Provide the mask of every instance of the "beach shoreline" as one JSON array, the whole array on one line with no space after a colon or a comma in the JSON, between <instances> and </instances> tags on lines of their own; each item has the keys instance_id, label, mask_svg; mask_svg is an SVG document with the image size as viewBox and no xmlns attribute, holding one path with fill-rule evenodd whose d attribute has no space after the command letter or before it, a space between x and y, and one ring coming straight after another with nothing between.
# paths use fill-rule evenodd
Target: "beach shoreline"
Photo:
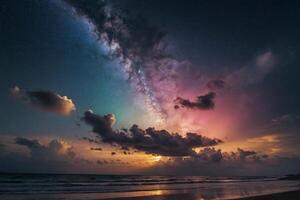
<instances>
[{"instance_id":1,"label":"beach shoreline","mask_svg":"<svg viewBox=\"0 0 300 200\"><path fill-rule=\"evenodd\" d=\"M225 199L300 199L300 181L296 176L280 177L221 177L195 177L157 176L141 176L125 175L121 176L105 175L70 175L62 174L58 175L44 174L2 174L0 177L0 200L31 200L35 199L42 200L84 200L127 200L131 199L142 200L202 200Z\"/></svg>"},{"instance_id":2,"label":"beach shoreline","mask_svg":"<svg viewBox=\"0 0 300 200\"><path fill-rule=\"evenodd\" d=\"M102 199L103 200L178 200L182 199L187 200L197 200L202 198L198 196L198 197L193 194L189 193L178 193L178 194L158 195L147 196L131 197L110 198ZM291 191L281 192L269 194L254 196L244 197L224 199L225 200L296 200L300 199L300 190L293 190L295 191Z\"/></svg>"},{"instance_id":3,"label":"beach shoreline","mask_svg":"<svg viewBox=\"0 0 300 200\"><path fill-rule=\"evenodd\" d=\"M102 198L95 194L91 196L87 196L75 195L78 197L72 196L54 196L50 195L48 196L32 195L26 196L28 195L17 195L8 196L4 195L4 196L0 195L0 198L4 200L30 200L34 199L45 200L54 200L58 199L63 200L73 199L80 200L84 199L93 200L211 200L215 199L222 200L220 199L227 200L296 200L300 199L300 189L296 189L298 190L293 190L266 194L252 195L238 197L236 196L229 197L215 196L207 197L209 196L204 196L200 193L188 192L184 192L164 194L158 194L139 196L116 197L112 197Z\"/></svg>"},{"instance_id":4,"label":"beach shoreline","mask_svg":"<svg viewBox=\"0 0 300 200\"><path fill-rule=\"evenodd\" d=\"M275 193L263 195L253 196L241 198L233 199L228 199L231 200L296 200L300 199L300 190L293 190L295 191L291 191Z\"/></svg>"}]
</instances>

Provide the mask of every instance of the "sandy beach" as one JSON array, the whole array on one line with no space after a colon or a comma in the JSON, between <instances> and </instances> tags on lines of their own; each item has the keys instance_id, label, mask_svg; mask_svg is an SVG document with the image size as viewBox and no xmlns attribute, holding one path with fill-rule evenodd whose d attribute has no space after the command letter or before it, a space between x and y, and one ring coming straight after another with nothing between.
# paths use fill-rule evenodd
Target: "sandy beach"
<instances>
[{"instance_id":1,"label":"sandy beach","mask_svg":"<svg viewBox=\"0 0 300 200\"><path fill-rule=\"evenodd\" d=\"M118 198L110 199L105 199L108 200L183 200L181 199L188 200L205 200L205 199L196 195L192 194L188 194L184 193L185 194L180 194L160 195L153 196L133 197ZM296 200L300 199L300 189L295 191L284 192L265 195L256 196L241 198L237 198L225 199L228 200Z\"/></svg>"},{"instance_id":2,"label":"sandy beach","mask_svg":"<svg viewBox=\"0 0 300 200\"><path fill-rule=\"evenodd\" d=\"M296 200L300 199L300 190L295 190L297 191L293 191L287 192L277 193L266 195L256 196L244 198L240 198L238 199L245 200Z\"/></svg>"}]
</instances>

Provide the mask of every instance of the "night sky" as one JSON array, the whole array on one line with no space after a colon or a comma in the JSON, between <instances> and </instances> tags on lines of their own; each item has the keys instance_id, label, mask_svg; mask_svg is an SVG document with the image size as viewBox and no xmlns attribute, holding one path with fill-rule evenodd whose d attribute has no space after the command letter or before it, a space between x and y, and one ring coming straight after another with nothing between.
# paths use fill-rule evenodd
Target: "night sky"
<instances>
[{"instance_id":1,"label":"night sky","mask_svg":"<svg viewBox=\"0 0 300 200\"><path fill-rule=\"evenodd\" d=\"M295 1L204 1L114 0L110 1L58 0L49 1L25 0L7 0L0 3L0 112L0 164L0 172L31 172L165 174L204 175L277 175L300 172L300 86L298 78L300 73L299 46L300 25L299 3Z\"/></svg>"}]
</instances>

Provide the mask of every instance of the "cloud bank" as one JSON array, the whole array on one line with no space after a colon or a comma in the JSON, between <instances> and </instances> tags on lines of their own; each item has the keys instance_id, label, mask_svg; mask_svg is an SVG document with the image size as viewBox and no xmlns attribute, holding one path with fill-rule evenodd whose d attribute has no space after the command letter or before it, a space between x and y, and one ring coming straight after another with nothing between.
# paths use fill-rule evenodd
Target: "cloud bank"
<instances>
[{"instance_id":1,"label":"cloud bank","mask_svg":"<svg viewBox=\"0 0 300 200\"><path fill-rule=\"evenodd\" d=\"M188 175L198 175L229 176L239 176L243 175L252 176L262 176L285 175L289 173L299 173L300 158L295 156L287 157L273 156L273 157L253 151L246 150L238 148L236 152L224 152L211 147L207 147L199 151L195 157L185 157L169 158L161 161L154 167L145 171L145 173L167 174Z\"/></svg>"},{"instance_id":2,"label":"cloud bank","mask_svg":"<svg viewBox=\"0 0 300 200\"><path fill-rule=\"evenodd\" d=\"M5 143L0 151L0 163L1 161L0 170L3 172L39 172L46 173L53 172L57 173L62 172L76 172L80 171L85 168L88 168L90 161L83 159L78 157L74 150L74 147L68 143L62 140L54 139L50 140L48 143L42 144L39 140L35 139L30 139L22 137L16 137L14 141L15 145L25 148L21 152L17 151L16 152L5 148Z\"/></svg>"},{"instance_id":3,"label":"cloud bank","mask_svg":"<svg viewBox=\"0 0 300 200\"><path fill-rule=\"evenodd\" d=\"M26 147L29 151L32 158L40 160L44 159L53 160L72 160L74 159L76 154L75 153L70 145L62 141L55 139L49 142L48 145L42 145L39 141L35 139L33 140L21 137L17 137L16 139L15 137L15 143L22 146Z\"/></svg>"},{"instance_id":4,"label":"cloud bank","mask_svg":"<svg viewBox=\"0 0 300 200\"><path fill-rule=\"evenodd\" d=\"M170 133L165 130L156 130L153 128L148 128L144 130L140 128L136 125L134 125L128 130L118 131L113 129L113 126L116 120L113 114L110 114L103 116L98 115L89 110L84 113L82 120L93 128L92 131L97 134L101 138L102 142L112 144L118 145L123 148L126 147L135 149L146 153L159 155L166 156L195 156L196 154L194 148L202 147L211 146L221 143L222 141L218 139L211 139L201 135L194 133L186 133L185 138L177 133Z\"/></svg>"},{"instance_id":5,"label":"cloud bank","mask_svg":"<svg viewBox=\"0 0 300 200\"><path fill-rule=\"evenodd\" d=\"M11 89L11 94L17 99L25 103L26 103L43 110L46 111L57 113L61 115L68 115L75 111L76 109L75 105L71 99L66 96L62 96L53 92L49 91L29 91L22 89L17 86L15 86L15 87Z\"/></svg>"}]
</instances>

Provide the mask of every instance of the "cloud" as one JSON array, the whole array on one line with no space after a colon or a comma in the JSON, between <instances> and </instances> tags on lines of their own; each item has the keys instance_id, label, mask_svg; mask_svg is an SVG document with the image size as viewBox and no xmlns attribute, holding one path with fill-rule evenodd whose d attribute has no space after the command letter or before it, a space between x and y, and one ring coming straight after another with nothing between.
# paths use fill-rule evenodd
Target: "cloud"
<instances>
[{"instance_id":1,"label":"cloud","mask_svg":"<svg viewBox=\"0 0 300 200\"><path fill-rule=\"evenodd\" d=\"M180 97L176 97L178 98L174 102L180 104L181 107L187 107L185 108L195 109L206 110L213 109L215 105L214 101L213 101L216 95L214 92L210 92L205 95L199 96L198 96L196 101L194 102L187 99L184 99ZM176 109L180 108L176 104L174 108Z\"/></svg>"},{"instance_id":2,"label":"cloud","mask_svg":"<svg viewBox=\"0 0 300 200\"><path fill-rule=\"evenodd\" d=\"M99 144L99 141L96 140L92 138L86 137L81 137L81 139L89 142L90 143L94 143Z\"/></svg>"},{"instance_id":3,"label":"cloud","mask_svg":"<svg viewBox=\"0 0 300 200\"><path fill-rule=\"evenodd\" d=\"M122 165L126 165L130 164L128 162L124 162L119 159L111 159L107 160L103 159L102 160L98 160L95 162L99 165L110 165L110 166L115 164L120 165L120 164Z\"/></svg>"},{"instance_id":4,"label":"cloud","mask_svg":"<svg viewBox=\"0 0 300 200\"><path fill-rule=\"evenodd\" d=\"M226 77L226 82L230 84L231 86L240 88L243 87L254 84L258 83L263 80L266 76L273 72L278 62L276 57L272 51L268 50L256 56L253 62L237 70L230 74Z\"/></svg>"},{"instance_id":5,"label":"cloud","mask_svg":"<svg viewBox=\"0 0 300 200\"><path fill-rule=\"evenodd\" d=\"M294 124L298 124L300 120L300 115L284 114L285 115L281 115L272 119L271 121L271 125L276 126L292 126Z\"/></svg>"},{"instance_id":6,"label":"cloud","mask_svg":"<svg viewBox=\"0 0 300 200\"><path fill-rule=\"evenodd\" d=\"M36 140L31 140L21 137L17 137L16 139L15 137L15 142L16 144L25 146L29 148L30 149L40 149L44 147Z\"/></svg>"},{"instance_id":7,"label":"cloud","mask_svg":"<svg viewBox=\"0 0 300 200\"><path fill-rule=\"evenodd\" d=\"M214 80L209 80L211 81L207 82L206 87L211 90L215 91L216 90L223 89L225 86L225 81L224 81L220 79L216 79Z\"/></svg>"},{"instance_id":8,"label":"cloud","mask_svg":"<svg viewBox=\"0 0 300 200\"><path fill-rule=\"evenodd\" d=\"M240 160L244 160L251 156L255 155L258 153L254 151L249 151L238 148L237 151L237 153L235 153L232 155L230 155L235 157L233 158L236 158Z\"/></svg>"},{"instance_id":9,"label":"cloud","mask_svg":"<svg viewBox=\"0 0 300 200\"><path fill-rule=\"evenodd\" d=\"M181 157L162 159L158 162L156 166L145 171L145 173L167 174L188 175L199 175L230 176L234 176L251 175L255 176L264 175L262 176L271 175L269 176L278 175L284 175L287 173L299 173L300 159L299 157L295 156L290 157L270 156L253 151L238 148L236 152L223 152L222 150L211 147L207 147L200 150L194 157Z\"/></svg>"},{"instance_id":10,"label":"cloud","mask_svg":"<svg viewBox=\"0 0 300 200\"><path fill-rule=\"evenodd\" d=\"M19 86L15 86L15 87L11 89L11 94L17 99L21 101L29 104L46 111L53 112L63 115L68 115L74 111L76 110L75 105L71 99L70 99L66 96L62 96L58 94L48 91L27 91L18 87Z\"/></svg>"},{"instance_id":11,"label":"cloud","mask_svg":"<svg viewBox=\"0 0 300 200\"><path fill-rule=\"evenodd\" d=\"M100 165L103 165L110 164L110 162L106 160L97 160L97 162L96 163Z\"/></svg>"},{"instance_id":12,"label":"cloud","mask_svg":"<svg viewBox=\"0 0 300 200\"><path fill-rule=\"evenodd\" d=\"M300 126L300 115L291 113L289 114L278 115L276 116L271 119L266 123L256 129L255 131L261 134L268 135L274 135L276 138L281 140L281 143L288 138L296 137L293 139L288 139L289 143L288 147L291 147L290 143L295 143L292 141L297 140L297 139Z\"/></svg>"},{"instance_id":13,"label":"cloud","mask_svg":"<svg viewBox=\"0 0 300 200\"><path fill-rule=\"evenodd\" d=\"M272 51L267 51L257 56L255 63L255 66L258 72L262 74L267 74L273 71L274 68L276 64L276 59Z\"/></svg>"},{"instance_id":14,"label":"cloud","mask_svg":"<svg viewBox=\"0 0 300 200\"><path fill-rule=\"evenodd\" d=\"M204 148L197 153L197 159L207 162L214 162L227 161L232 160L241 162L257 160L258 158L263 159L261 158L265 158L265 155L258 155L258 153L254 151L246 150L239 148L238 147L236 152L222 152L220 149L216 150L215 148L211 147L207 147L205 148Z\"/></svg>"},{"instance_id":15,"label":"cloud","mask_svg":"<svg viewBox=\"0 0 300 200\"><path fill-rule=\"evenodd\" d=\"M95 148L91 147L93 148L90 148L90 150L95 151L102 151L102 148L99 147Z\"/></svg>"},{"instance_id":16,"label":"cloud","mask_svg":"<svg viewBox=\"0 0 300 200\"><path fill-rule=\"evenodd\" d=\"M55 139L50 141L47 145L42 145L38 140L34 139L33 140L21 137L17 137L16 139L15 137L15 143L19 145L24 146L29 150L31 158L41 160L45 160L43 159L50 160L70 160L74 159L76 155L71 146L68 144L60 140Z\"/></svg>"},{"instance_id":17,"label":"cloud","mask_svg":"<svg viewBox=\"0 0 300 200\"><path fill-rule=\"evenodd\" d=\"M201 135L194 133L186 133L185 138L177 133L170 133L165 130L156 130L153 128L148 128L144 130L140 128L136 125L134 125L127 131L121 131L113 130L113 126L116 120L113 114L110 114L102 116L95 114L90 110L84 113L82 120L89 125L93 127L93 132L97 134L101 138L102 142L107 143L114 145L118 145L121 147L133 148L146 153L167 156L193 156L197 153L193 149L199 147L212 146L221 143L222 141L218 139L211 139Z\"/></svg>"},{"instance_id":18,"label":"cloud","mask_svg":"<svg viewBox=\"0 0 300 200\"><path fill-rule=\"evenodd\" d=\"M74 172L78 172L92 167L89 160L81 159L75 152L74 147L65 141L56 139L53 139L46 143L42 143L36 139L32 139L21 137L15 137L13 146L12 144L7 145L7 148L0 149L0 170L4 172L37 172L46 173L53 172L57 173Z\"/></svg>"}]
</instances>

